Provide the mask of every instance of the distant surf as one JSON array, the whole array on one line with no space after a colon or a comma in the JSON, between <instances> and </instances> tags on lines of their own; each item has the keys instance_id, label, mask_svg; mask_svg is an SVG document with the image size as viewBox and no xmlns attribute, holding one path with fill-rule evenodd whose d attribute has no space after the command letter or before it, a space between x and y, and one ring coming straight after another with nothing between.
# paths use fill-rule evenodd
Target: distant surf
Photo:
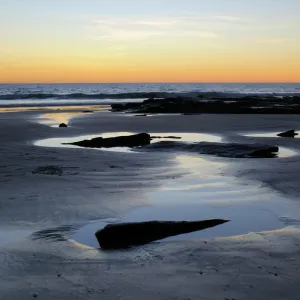
<instances>
[{"instance_id":1,"label":"distant surf","mask_svg":"<svg viewBox=\"0 0 300 300\"><path fill-rule=\"evenodd\" d=\"M0 84L0 106L12 106L53 105L62 104L66 105L81 104L109 104L117 102L123 102L142 101L149 98L162 98L182 96L201 100L205 100L215 98L228 98L237 100L242 97L248 96L273 97L300 96L300 84L251 84L225 84L183 83L175 83L171 84L163 83L151 84Z\"/></svg>"}]
</instances>

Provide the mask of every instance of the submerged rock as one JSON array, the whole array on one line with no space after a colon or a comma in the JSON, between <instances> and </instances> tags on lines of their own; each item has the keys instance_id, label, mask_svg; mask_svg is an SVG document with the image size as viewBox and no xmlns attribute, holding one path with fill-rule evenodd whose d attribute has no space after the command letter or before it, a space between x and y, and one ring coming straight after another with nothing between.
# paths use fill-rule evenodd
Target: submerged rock
<instances>
[{"instance_id":1,"label":"submerged rock","mask_svg":"<svg viewBox=\"0 0 300 300\"><path fill-rule=\"evenodd\" d=\"M284 137L289 137L293 138L299 134L297 133L293 130L288 130L290 131L287 131L277 134L277 136Z\"/></svg>"},{"instance_id":2,"label":"submerged rock","mask_svg":"<svg viewBox=\"0 0 300 300\"><path fill-rule=\"evenodd\" d=\"M61 128L65 128L69 126L68 125L64 123L63 123L59 124L60 129Z\"/></svg>"},{"instance_id":3,"label":"submerged rock","mask_svg":"<svg viewBox=\"0 0 300 300\"><path fill-rule=\"evenodd\" d=\"M96 232L95 234L101 248L106 249L115 249L126 248L132 246L145 244L172 236L201 230L226 223L229 220L215 219L199 221L182 221L178 222L172 221L154 221L135 223L125 223L108 225L103 229Z\"/></svg>"},{"instance_id":4,"label":"submerged rock","mask_svg":"<svg viewBox=\"0 0 300 300\"><path fill-rule=\"evenodd\" d=\"M131 135L127 136L123 136L108 138L104 138L100 137L89 140L85 140L76 142L69 144L82 147L93 148L102 148L123 147L135 147L142 146L150 144L151 138L149 134L145 133L141 133L139 134Z\"/></svg>"}]
</instances>

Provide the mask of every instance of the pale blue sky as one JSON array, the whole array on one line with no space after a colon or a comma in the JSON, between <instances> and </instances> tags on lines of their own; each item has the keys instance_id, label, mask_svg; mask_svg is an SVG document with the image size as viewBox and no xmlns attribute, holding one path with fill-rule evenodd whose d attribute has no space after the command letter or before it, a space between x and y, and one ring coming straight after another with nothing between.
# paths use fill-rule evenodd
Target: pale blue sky
<instances>
[{"instance_id":1,"label":"pale blue sky","mask_svg":"<svg viewBox=\"0 0 300 300\"><path fill-rule=\"evenodd\" d=\"M63 35L64 37L77 36L83 30L89 19L106 18L129 18L148 19L155 18L168 19L183 16L189 13L193 13L199 17L216 17L216 16L232 18L255 22L257 26L252 26L252 30L248 30L247 34L253 35L258 31L268 31L270 38L284 39L285 37L290 38L292 34L296 39L299 34L300 18L300 0L186 0L68 0L1 0L0 21L0 34L9 39L9 37L22 38L22 34L30 33L31 37L40 36L47 34ZM241 30L236 25L236 29L229 32L235 34ZM219 26L218 30L222 30L222 26ZM228 24L225 24L224 31ZM222 22L227 23L225 19ZM219 19L219 23L223 20Z\"/></svg>"}]
</instances>

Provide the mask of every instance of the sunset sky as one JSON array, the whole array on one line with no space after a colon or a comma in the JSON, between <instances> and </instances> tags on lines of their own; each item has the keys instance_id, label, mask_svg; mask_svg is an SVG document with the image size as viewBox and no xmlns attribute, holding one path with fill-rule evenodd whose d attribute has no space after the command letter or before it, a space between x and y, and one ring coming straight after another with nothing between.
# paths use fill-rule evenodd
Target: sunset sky
<instances>
[{"instance_id":1,"label":"sunset sky","mask_svg":"<svg viewBox=\"0 0 300 300\"><path fill-rule=\"evenodd\" d=\"M71 0L1 0L0 17L0 83L44 82L273 82L300 82L300 0Z\"/></svg>"}]
</instances>

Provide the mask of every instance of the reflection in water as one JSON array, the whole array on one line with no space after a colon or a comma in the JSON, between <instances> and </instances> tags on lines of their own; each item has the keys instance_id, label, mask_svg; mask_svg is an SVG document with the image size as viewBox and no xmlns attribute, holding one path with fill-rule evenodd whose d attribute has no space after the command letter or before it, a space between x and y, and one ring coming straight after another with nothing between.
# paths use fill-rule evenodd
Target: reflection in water
<instances>
[{"instance_id":1,"label":"reflection in water","mask_svg":"<svg viewBox=\"0 0 300 300\"><path fill-rule=\"evenodd\" d=\"M71 238L78 243L92 247L98 247L98 243L95 237L95 232L111 222L139 222L153 220L169 220L177 221L184 220L227 219L232 221L221 226L197 232L169 238L167 240L229 236L277 229L284 227L280 213L285 212L289 218L299 209L292 206L290 202L283 201L282 196L278 195L267 188L263 188L256 182L244 183L235 178L226 174L227 163L222 160L203 155L192 156L188 155L180 155L175 158L176 168L186 175L167 182L157 190L148 194L149 206L134 210L118 220L101 220L87 224L79 229ZM101 136L105 138L116 136L134 134L131 132L117 132L68 138L60 138L38 141L35 145L51 147L78 147L71 145L62 145L62 143L70 143L81 140L90 139ZM154 133L150 135L163 137L172 136L181 137L180 141L187 142L198 142L202 141L221 142L221 137L206 134L188 133ZM283 157L297 154L288 148L280 148L279 156ZM127 148L113 148L112 151L131 151ZM151 142L157 142L165 139L155 139ZM175 139L167 138L173 141Z\"/></svg>"},{"instance_id":2,"label":"reflection in water","mask_svg":"<svg viewBox=\"0 0 300 300\"><path fill-rule=\"evenodd\" d=\"M39 123L51 126L52 127L58 127L60 123L63 123L68 124L68 123L70 119L79 115L83 115L86 112L91 112L108 109L108 107L106 106L73 106L71 107L62 107L60 108L56 107L55 111L40 115L38 121Z\"/></svg>"},{"instance_id":3,"label":"reflection in water","mask_svg":"<svg viewBox=\"0 0 300 300\"><path fill-rule=\"evenodd\" d=\"M279 155L277 156L282 157L289 157L298 155L298 152L288 148L282 147L280 147L279 150Z\"/></svg>"},{"instance_id":4,"label":"reflection in water","mask_svg":"<svg viewBox=\"0 0 300 300\"><path fill-rule=\"evenodd\" d=\"M0 247L5 244L27 237L31 234L32 234L32 231L24 229L23 230L11 228L2 228L2 229L0 232Z\"/></svg>"},{"instance_id":5,"label":"reflection in water","mask_svg":"<svg viewBox=\"0 0 300 300\"><path fill-rule=\"evenodd\" d=\"M164 184L158 190L148 194L149 206L137 209L132 211L119 220L101 220L87 224L79 229L72 237L76 242L93 247L100 247L94 235L97 230L112 222L139 222L153 220L171 220L175 221L186 220L199 220L219 218L232 220L230 222L217 227L184 235L167 238L166 241L194 238L203 238L228 236L279 229L285 226L280 217L282 213L290 217L299 213L298 208L294 207L292 203L286 201L279 195L266 188L261 187L259 183L253 182L244 183L233 177L224 174L227 164L216 160L210 160L204 157L180 155L176 157L177 168L187 174Z\"/></svg>"},{"instance_id":6,"label":"reflection in water","mask_svg":"<svg viewBox=\"0 0 300 300\"><path fill-rule=\"evenodd\" d=\"M261 132L259 133L250 133L244 134L244 136L253 137L262 137L277 138L281 138L281 139L283 138L278 136L279 132ZM298 135L298 136L293 137L295 138L299 138L300 136Z\"/></svg>"},{"instance_id":7,"label":"reflection in water","mask_svg":"<svg viewBox=\"0 0 300 300\"><path fill-rule=\"evenodd\" d=\"M41 123L54 127L58 127L59 124L62 123L68 124L69 120L74 117L83 113L79 112L65 112L63 113L48 113L41 116Z\"/></svg>"}]
</instances>

